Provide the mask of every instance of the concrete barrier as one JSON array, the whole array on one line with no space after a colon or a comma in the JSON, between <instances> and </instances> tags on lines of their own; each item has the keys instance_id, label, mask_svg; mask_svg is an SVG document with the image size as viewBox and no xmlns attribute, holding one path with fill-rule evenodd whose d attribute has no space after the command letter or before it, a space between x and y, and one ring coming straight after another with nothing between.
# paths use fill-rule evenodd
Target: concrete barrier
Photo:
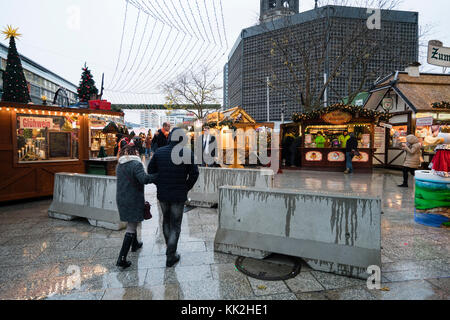
<instances>
[{"instance_id":1,"label":"concrete barrier","mask_svg":"<svg viewBox=\"0 0 450 320\"><path fill-rule=\"evenodd\" d=\"M120 230L126 228L126 223L120 221L119 215L116 202L116 190L117 178L110 176L101 176L67 173L57 173L55 176L53 201L48 211L49 217L65 220L72 220L78 217L87 218L90 224L95 226L113 230Z\"/></svg>"},{"instance_id":2,"label":"concrete barrier","mask_svg":"<svg viewBox=\"0 0 450 320\"><path fill-rule=\"evenodd\" d=\"M266 169L239 169L217 168L213 168L199 167L199 177L195 185L188 195L188 205L200 207L211 207L218 204L219 196L219 187L224 186L244 186L266 188L272 188L274 176L272 170Z\"/></svg>"},{"instance_id":3,"label":"concrete barrier","mask_svg":"<svg viewBox=\"0 0 450 320\"><path fill-rule=\"evenodd\" d=\"M366 272L369 266L374 265L381 267L381 199L357 194L341 194L323 193L299 190L265 189L242 187L221 187L219 205L219 226L215 239L215 250L236 255L255 257L263 257L270 253L284 254L303 258L312 269L365 279L369 276Z\"/></svg>"}]
</instances>

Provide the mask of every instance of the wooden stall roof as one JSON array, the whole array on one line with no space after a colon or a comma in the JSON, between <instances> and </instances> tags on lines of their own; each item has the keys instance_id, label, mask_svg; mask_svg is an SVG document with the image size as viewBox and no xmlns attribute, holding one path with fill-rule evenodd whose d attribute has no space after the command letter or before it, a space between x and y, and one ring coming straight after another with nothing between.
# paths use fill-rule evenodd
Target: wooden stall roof
<instances>
[{"instance_id":1,"label":"wooden stall roof","mask_svg":"<svg viewBox=\"0 0 450 320\"><path fill-rule=\"evenodd\" d=\"M94 114L116 116L124 116L124 112L120 112L105 110L93 110L89 109L69 108L56 107L52 106L44 105L26 104L7 102L0 102L0 109L10 109L20 111L24 110L25 112L28 110L33 110L57 112L69 113L88 114Z\"/></svg>"},{"instance_id":2,"label":"wooden stall roof","mask_svg":"<svg viewBox=\"0 0 450 320\"><path fill-rule=\"evenodd\" d=\"M207 116L207 120L208 122L213 121L217 121L218 117L220 118L219 121L221 121L228 118L235 120L240 116L241 116L241 120L240 121L244 123L250 123L254 124L257 122L247 113L246 113L244 109L240 107L236 107L224 111L222 112L216 112L212 113Z\"/></svg>"},{"instance_id":3,"label":"wooden stall roof","mask_svg":"<svg viewBox=\"0 0 450 320\"><path fill-rule=\"evenodd\" d=\"M437 109L432 108L432 104L436 102L448 101L450 98L450 74L422 74L418 77L410 77L407 72L398 72L387 77L378 82L371 91L371 95L366 103L365 107L369 109L376 109L384 95L389 90L393 90L404 99L410 108L416 112L419 111L437 111Z\"/></svg>"}]
</instances>

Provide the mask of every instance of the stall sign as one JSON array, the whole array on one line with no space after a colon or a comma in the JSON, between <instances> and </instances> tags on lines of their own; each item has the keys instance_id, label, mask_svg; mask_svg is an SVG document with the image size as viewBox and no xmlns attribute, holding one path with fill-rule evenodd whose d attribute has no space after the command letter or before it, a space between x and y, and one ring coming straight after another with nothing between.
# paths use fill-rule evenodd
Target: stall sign
<instances>
[{"instance_id":1,"label":"stall sign","mask_svg":"<svg viewBox=\"0 0 450 320\"><path fill-rule=\"evenodd\" d=\"M417 118L416 122L416 126L419 127L432 126L433 124L433 117L426 117L422 118Z\"/></svg>"},{"instance_id":2,"label":"stall sign","mask_svg":"<svg viewBox=\"0 0 450 320\"><path fill-rule=\"evenodd\" d=\"M312 142L312 136L311 134L307 134L306 136L305 134L305 144L311 144Z\"/></svg>"},{"instance_id":3,"label":"stall sign","mask_svg":"<svg viewBox=\"0 0 450 320\"><path fill-rule=\"evenodd\" d=\"M427 62L432 65L444 67L450 67L450 48L446 47L444 47L442 42L436 40L432 40L429 42L428 49L428 58Z\"/></svg>"},{"instance_id":4,"label":"stall sign","mask_svg":"<svg viewBox=\"0 0 450 320\"><path fill-rule=\"evenodd\" d=\"M385 111L389 111L393 109L393 103L394 103L392 98L384 98L382 102L382 106Z\"/></svg>"},{"instance_id":5,"label":"stall sign","mask_svg":"<svg viewBox=\"0 0 450 320\"><path fill-rule=\"evenodd\" d=\"M365 152L360 152L360 155L354 157L352 161L353 162L361 162L359 163L369 162L370 156L369 158L369 154Z\"/></svg>"},{"instance_id":6,"label":"stall sign","mask_svg":"<svg viewBox=\"0 0 450 320\"><path fill-rule=\"evenodd\" d=\"M342 152L336 151L334 152L330 152L328 155L328 161L331 162L344 162L345 160L345 154Z\"/></svg>"},{"instance_id":7,"label":"stall sign","mask_svg":"<svg viewBox=\"0 0 450 320\"><path fill-rule=\"evenodd\" d=\"M48 118L28 117L17 117L19 118L20 128L23 129L39 129L52 128L53 126L53 120L52 118Z\"/></svg>"},{"instance_id":8,"label":"stall sign","mask_svg":"<svg viewBox=\"0 0 450 320\"><path fill-rule=\"evenodd\" d=\"M370 134L364 134L362 137L362 143L364 146L369 145L370 145Z\"/></svg>"},{"instance_id":9,"label":"stall sign","mask_svg":"<svg viewBox=\"0 0 450 320\"><path fill-rule=\"evenodd\" d=\"M323 157L322 153L320 152L314 151L310 151L312 152L307 152L305 156L306 161L317 162L318 162L322 161Z\"/></svg>"},{"instance_id":10,"label":"stall sign","mask_svg":"<svg viewBox=\"0 0 450 320\"><path fill-rule=\"evenodd\" d=\"M383 123L380 123L380 126L388 129L392 129L394 127L392 125Z\"/></svg>"},{"instance_id":11,"label":"stall sign","mask_svg":"<svg viewBox=\"0 0 450 320\"><path fill-rule=\"evenodd\" d=\"M91 118L90 123L91 127L100 127L102 128L106 126L106 121L102 120L92 120Z\"/></svg>"},{"instance_id":12,"label":"stall sign","mask_svg":"<svg viewBox=\"0 0 450 320\"><path fill-rule=\"evenodd\" d=\"M338 125L341 124L345 124L351 121L352 117L353 116L349 113L341 111L334 111L323 115L322 118L325 122Z\"/></svg>"}]
</instances>

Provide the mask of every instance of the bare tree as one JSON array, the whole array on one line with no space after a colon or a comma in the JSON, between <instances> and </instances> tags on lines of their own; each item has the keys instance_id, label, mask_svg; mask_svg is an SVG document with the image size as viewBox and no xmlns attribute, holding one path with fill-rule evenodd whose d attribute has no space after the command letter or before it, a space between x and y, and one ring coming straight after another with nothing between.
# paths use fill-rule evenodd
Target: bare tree
<instances>
[{"instance_id":1,"label":"bare tree","mask_svg":"<svg viewBox=\"0 0 450 320\"><path fill-rule=\"evenodd\" d=\"M169 109L174 108L186 110L193 113L197 118L201 120L205 118L211 110L210 104L219 104L216 94L216 92L222 88L216 84L219 73L213 72L203 65L198 71L190 70L182 74L173 81L162 84L161 89L166 96L166 102L165 106Z\"/></svg>"},{"instance_id":2,"label":"bare tree","mask_svg":"<svg viewBox=\"0 0 450 320\"><path fill-rule=\"evenodd\" d=\"M266 58L271 63L267 63L267 70L271 75L270 88L280 92L288 98L303 106L305 112L322 106L326 95L340 101L345 98L350 102L374 80L394 70L388 70L393 65L400 64L407 65L415 61L400 61L402 46L394 37L390 37L391 30L371 28L367 27L367 16L346 25L338 18L334 18L332 13L333 7L323 7L316 10L318 18L322 20L324 27L320 29L311 29L308 34L304 34L297 29L292 21L292 17L285 17L260 25L267 32L271 33L269 48ZM397 0L329 0L320 2L321 6L327 4L377 9L395 9L401 1ZM271 30L280 30L280 22L283 32L275 32ZM380 56L385 58L380 64Z\"/></svg>"}]
</instances>

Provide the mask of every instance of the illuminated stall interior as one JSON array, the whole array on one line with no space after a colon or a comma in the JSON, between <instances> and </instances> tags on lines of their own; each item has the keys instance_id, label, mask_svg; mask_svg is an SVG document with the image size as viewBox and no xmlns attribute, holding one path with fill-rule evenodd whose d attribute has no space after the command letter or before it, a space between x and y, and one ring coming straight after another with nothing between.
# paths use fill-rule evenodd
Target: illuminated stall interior
<instances>
[{"instance_id":1,"label":"illuminated stall interior","mask_svg":"<svg viewBox=\"0 0 450 320\"><path fill-rule=\"evenodd\" d=\"M114 150L116 142L116 133L108 133L104 132L105 127L112 122L119 126L124 126L124 120L123 116L110 115L100 114L89 114L90 136L89 142L90 154L90 158L95 158L98 156L101 147L104 147L105 151L108 156L114 156Z\"/></svg>"},{"instance_id":2,"label":"illuminated stall interior","mask_svg":"<svg viewBox=\"0 0 450 320\"><path fill-rule=\"evenodd\" d=\"M361 107L341 104L336 104L328 107L301 114L297 113L293 115L294 123L282 125L281 158L281 166L285 168L296 168L316 170L345 171L345 161L346 145L351 133L356 135L360 155L353 157L354 168L358 171L372 171L373 152L378 146L377 126L380 121L386 119L387 114L382 112L366 110Z\"/></svg>"}]
</instances>

